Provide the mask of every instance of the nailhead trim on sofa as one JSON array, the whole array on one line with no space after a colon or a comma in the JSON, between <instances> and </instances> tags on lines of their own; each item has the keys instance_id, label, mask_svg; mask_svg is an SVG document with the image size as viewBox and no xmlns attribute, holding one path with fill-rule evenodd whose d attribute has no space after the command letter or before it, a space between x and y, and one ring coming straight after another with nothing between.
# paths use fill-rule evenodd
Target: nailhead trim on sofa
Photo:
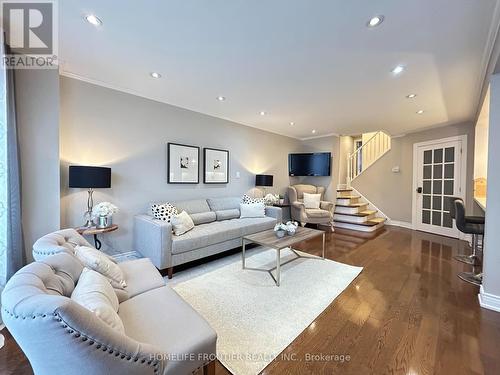
<instances>
[{"instance_id":1,"label":"nailhead trim on sofa","mask_svg":"<svg viewBox=\"0 0 500 375\"><path fill-rule=\"evenodd\" d=\"M134 357L129 353L123 353L117 350L112 348L108 348L105 344L97 342L97 341L85 335L80 332L75 330L67 324L57 312L53 312L52 316L57 322L61 323L62 328L66 330L67 333L72 334L74 338L81 338L82 343L88 340L90 340L88 344L92 346L96 344L96 349L100 349L102 347L104 352L108 351L109 354L115 354L115 357L119 357L128 361L132 360L137 363L140 360L141 365L147 363L147 366L152 367L156 375L159 369L159 361L153 361L143 357ZM22 318L23 319L32 318L30 319L42 318L46 318L49 316L46 314L42 314L26 316L22 316L16 315L10 311L3 307L2 306L3 311L12 317L16 319Z\"/></svg>"}]
</instances>

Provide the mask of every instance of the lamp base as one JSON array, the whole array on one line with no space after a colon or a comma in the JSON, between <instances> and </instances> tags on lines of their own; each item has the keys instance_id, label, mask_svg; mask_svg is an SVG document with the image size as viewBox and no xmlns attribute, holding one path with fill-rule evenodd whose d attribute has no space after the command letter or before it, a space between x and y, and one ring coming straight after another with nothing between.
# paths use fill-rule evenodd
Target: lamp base
<instances>
[{"instance_id":1,"label":"lamp base","mask_svg":"<svg viewBox=\"0 0 500 375\"><path fill-rule=\"evenodd\" d=\"M85 222L82 227L91 228L91 227L95 227L95 224L92 218L92 215L88 211L83 215L84 217Z\"/></svg>"}]
</instances>

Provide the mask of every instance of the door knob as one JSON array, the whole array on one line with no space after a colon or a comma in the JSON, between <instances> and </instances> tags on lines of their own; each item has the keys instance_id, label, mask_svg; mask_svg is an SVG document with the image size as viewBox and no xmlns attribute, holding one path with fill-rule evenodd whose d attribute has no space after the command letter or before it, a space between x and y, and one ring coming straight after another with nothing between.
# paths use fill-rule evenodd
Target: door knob
<instances>
[{"instance_id":1,"label":"door knob","mask_svg":"<svg viewBox=\"0 0 500 375\"><path fill-rule=\"evenodd\" d=\"M418 187L416 191L417 191L417 193L421 194L422 192L422 187Z\"/></svg>"}]
</instances>

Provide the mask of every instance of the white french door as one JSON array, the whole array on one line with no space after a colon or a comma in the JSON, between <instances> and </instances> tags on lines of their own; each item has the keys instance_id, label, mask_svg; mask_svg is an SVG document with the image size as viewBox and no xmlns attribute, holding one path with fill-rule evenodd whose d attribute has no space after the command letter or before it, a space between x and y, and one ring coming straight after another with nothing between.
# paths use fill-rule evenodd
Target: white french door
<instances>
[{"instance_id":1,"label":"white french door","mask_svg":"<svg viewBox=\"0 0 500 375\"><path fill-rule=\"evenodd\" d=\"M414 145L414 167L413 224L414 229L452 237L459 238L460 234L450 214L452 196L465 198L467 136L460 136L427 142L418 143Z\"/></svg>"}]
</instances>

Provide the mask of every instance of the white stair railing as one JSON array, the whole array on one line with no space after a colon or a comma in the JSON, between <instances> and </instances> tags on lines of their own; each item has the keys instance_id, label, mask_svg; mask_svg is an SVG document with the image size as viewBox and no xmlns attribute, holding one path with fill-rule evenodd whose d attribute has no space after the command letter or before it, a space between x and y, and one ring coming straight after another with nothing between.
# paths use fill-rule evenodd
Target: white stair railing
<instances>
[{"instance_id":1,"label":"white stair railing","mask_svg":"<svg viewBox=\"0 0 500 375\"><path fill-rule=\"evenodd\" d=\"M348 155L347 166L347 174L348 184L374 163L382 156L391 149L391 137L387 134L381 131L377 131L367 142L364 143L351 154Z\"/></svg>"}]
</instances>

